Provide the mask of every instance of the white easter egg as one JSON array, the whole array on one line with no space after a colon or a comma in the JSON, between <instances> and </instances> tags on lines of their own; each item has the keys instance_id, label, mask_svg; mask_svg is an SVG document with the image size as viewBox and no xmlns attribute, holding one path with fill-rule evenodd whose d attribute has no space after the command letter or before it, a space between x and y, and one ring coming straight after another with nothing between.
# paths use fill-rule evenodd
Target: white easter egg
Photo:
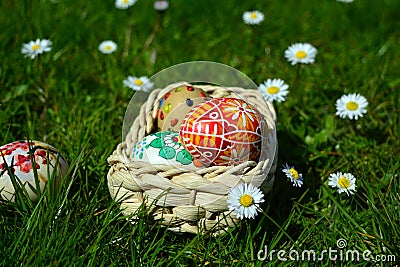
<instances>
[{"instance_id":1,"label":"white easter egg","mask_svg":"<svg viewBox=\"0 0 400 267\"><path fill-rule=\"evenodd\" d=\"M56 191L60 183L61 179L66 173L68 169L68 164L61 154L53 147L48 144L38 141L33 141L21 140L4 145L0 147L0 197L5 200L14 202L16 190L14 184L19 188L25 187L22 193L26 192L31 200L36 202L38 201L37 188L34 169L36 168L38 185L41 193L43 192L50 179L55 179L51 184Z\"/></svg>"},{"instance_id":2,"label":"white easter egg","mask_svg":"<svg viewBox=\"0 0 400 267\"><path fill-rule=\"evenodd\" d=\"M193 162L193 158L188 151L186 151L179 139L179 132L168 132L159 132L146 136L135 145L131 154L131 159L134 161L141 161L146 162L152 164L157 164L172 165L178 167L195 168L198 166L202 166L198 162Z\"/></svg>"}]
</instances>

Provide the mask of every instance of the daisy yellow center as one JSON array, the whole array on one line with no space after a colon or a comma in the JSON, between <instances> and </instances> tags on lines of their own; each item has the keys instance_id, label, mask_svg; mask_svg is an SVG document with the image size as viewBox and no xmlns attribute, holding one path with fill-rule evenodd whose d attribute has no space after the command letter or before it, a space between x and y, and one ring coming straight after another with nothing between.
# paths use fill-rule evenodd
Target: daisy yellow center
<instances>
[{"instance_id":1,"label":"daisy yellow center","mask_svg":"<svg viewBox=\"0 0 400 267\"><path fill-rule=\"evenodd\" d=\"M346 109L353 111L358 109L358 105L357 103L353 101L350 101L346 103Z\"/></svg>"},{"instance_id":2,"label":"daisy yellow center","mask_svg":"<svg viewBox=\"0 0 400 267\"><path fill-rule=\"evenodd\" d=\"M342 188L349 188L350 186L350 182L348 178L344 177L340 177L338 180L338 185Z\"/></svg>"},{"instance_id":3,"label":"daisy yellow center","mask_svg":"<svg viewBox=\"0 0 400 267\"><path fill-rule=\"evenodd\" d=\"M257 17L257 13L253 12L250 13L250 18L252 19L256 19Z\"/></svg>"},{"instance_id":4,"label":"daisy yellow center","mask_svg":"<svg viewBox=\"0 0 400 267\"><path fill-rule=\"evenodd\" d=\"M304 51L297 51L295 55L297 58L302 59L306 57L307 55L308 54Z\"/></svg>"},{"instance_id":5,"label":"daisy yellow center","mask_svg":"<svg viewBox=\"0 0 400 267\"><path fill-rule=\"evenodd\" d=\"M270 94L277 94L279 91L279 87L275 86L270 86L272 87L267 88L267 93Z\"/></svg>"},{"instance_id":6,"label":"daisy yellow center","mask_svg":"<svg viewBox=\"0 0 400 267\"><path fill-rule=\"evenodd\" d=\"M240 198L240 200L239 201L242 206L247 207L248 207L253 204L253 197L248 194L243 194Z\"/></svg>"},{"instance_id":7,"label":"daisy yellow center","mask_svg":"<svg viewBox=\"0 0 400 267\"><path fill-rule=\"evenodd\" d=\"M33 46L32 44L32 50L36 51L37 50L38 50L40 46L38 44L34 44Z\"/></svg>"},{"instance_id":8,"label":"daisy yellow center","mask_svg":"<svg viewBox=\"0 0 400 267\"><path fill-rule=\"evenodd\" d=\"M144 84L142 83L144 82L139 79L135 79L134 82L135 84L140 86L140 85Z\"/></svg>"},{"instance_id":9,"label":"daisy yellow center","mask_svg":"<svg viewBox=\"0 0 400 267\"><path fill-rule=\"evenodd\" d=\"M297 180L299 178L299 174L298 173L295 169L291 168L289 171L293 178Z\"/></svg>"},{"instance_id":10,"label":"daisy yellow center","mask_svg":"<svg viewBox=\"0 0 400 267\"><path fill-rule=\"evenodd\" d=\"M122 0L123 4L128 4L128 1L130 0L123 0L123 2Z\"/></svg>"},{"instance_id":11,"label":"daisy yellow center","mask_svg":"<svg viewBox=\"0 0 400 267\"><path fill-rule=\"evenodd\" d=\"M107 45L103 48L107 51L108 51L112 49L113 48L109 45Z\"/></svg>"}]
</instances>

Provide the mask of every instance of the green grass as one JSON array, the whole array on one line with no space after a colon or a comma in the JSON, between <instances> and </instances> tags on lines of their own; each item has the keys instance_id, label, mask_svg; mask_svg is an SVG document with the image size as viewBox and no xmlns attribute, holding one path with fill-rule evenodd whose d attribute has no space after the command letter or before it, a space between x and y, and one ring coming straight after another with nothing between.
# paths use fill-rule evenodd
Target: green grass
<instances>
[{"instance_id":1,"label":"green grass","mask_svg":"<svg viewBox=\"0 0 400 267\"><path fill-rule=\"evenodd\" d=\"M348 249L369 250L374 254L394 254L400 260L399 170L400 164L400 55L399 0L356 0L351 5L329 0L249 1L171 1L170 7L160 19L150 1L140 0L128 10L117 10L113 1L38 1L0 1L0 57L2 61L0 68L0 144L28 138L48 142L60 150L70 163L69 178L54 199L45 194L37 205L0 203L0 265L9 266L168 266L224 265L247 266L281 265L292 266L308 263L280 262L276 256L271 260L257 261L257 252L267 246L269 250L322 250L336 247L336 241L341 238L348 240ZM174 64L195 60L207 60L223 63L236 68L250 77L258 84L269 78L282 78L290 85L288 101L274 104L278 114L279 166L286 162L292 163L305 175L305 184L301 189L293 188L281 172L277 170L275 187L269 199L271 207L268 213L257 217L255 221L245 221L227 234L218 238L174 233L146 224L146 214L135 226L128 222L109 195L106 176L109 167L106 160L121 140L123 117L133 92L121 84L127 75L152 75ZM335 100L346 93L360 93L369 100L368 113L356 122L335 117ZM309 42L318 48L316 64L297 67L289 64L283 55L285 49L294 42ZM341 196L326 185L329 174L337 171L350 172L357 177L357 194L352 197ZM52 51L32 60L24 58L20 51L23 44L37 38L49 38L53 43ZM259 26L253 27L242 23L242 12L253 9L261 10L267 19ZM107 39L114 40L119 46L117 52L111 55L103 55L97 49L99 43ZM344 265L369 266L368 262L330 261L327 257L321 262L308 262L309 265L340 266ZM145 43L153 33L152 43Z\"/></svg>"}]
</instances>

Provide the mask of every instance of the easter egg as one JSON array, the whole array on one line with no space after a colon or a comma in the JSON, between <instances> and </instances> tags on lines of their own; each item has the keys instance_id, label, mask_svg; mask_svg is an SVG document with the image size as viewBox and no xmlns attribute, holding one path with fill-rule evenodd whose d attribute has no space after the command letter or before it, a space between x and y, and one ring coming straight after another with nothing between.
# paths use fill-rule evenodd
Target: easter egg
<instances>
[{"instance_id":1,"label":"easter egg","mask_svg":"<svg viewBox=\"0 0 400 267\"><path fill-rule=\"evenodd\" d=\"M186 116L180 129L180 136L183 144L193 157L199 160L203 166L220 165L236 165L246 161L257 161L261 150L262 137L261 122L263 120L261 114L250 104L240 99L232 98L216 98L200 104L192 109Z\"/></svg>"},{"instance_id":2,"label":"easter egg","mask_svg":"<svg viewBox=\"0 0 400 267\"><path fill-rule=\"evenodd\" d=\"M179 132L157 132L146 136L143 139L136 143L131 154L131 159L134 161L141 161L146 162L152 164L159 164L170 165L178 167L196 168L196 165L201 166L199 163L193 162L193 158L190 153L187 152L182 144L179 139Z\"/></svg>"},{"instance_id":3,"label":"easter egg","mask_svg":"<svg viewBox=\"0 0 400 267\"><path fill-rule=\"evenodd\" d=\"M157 116L157 125L158 131L173 131L178 132L185 116L193 107L208 100L209 100L208 94L201 89L197 88L187 85L183 85L169 91L164 96L159 102L159 106Z\"/></svg>"},{"instance_id":4,"label":"easter egg","mask_svg":"<svg viewBox=\"0 0 400 267\"><path fill-rule=\"evenodd\" d=\"M4 145L0 147L0 196L2 199L14 202L16 190L14 185L21 188L21 193L26 193L31 200L36 202L38 199L37 191L43 193L46 186L51 185L53 189L57 190L62 178L66 173L68 168L68 164L61 154L53 147L48 144L38 141L33 141L21 140ZM37 174L35 176L35 168ZM36 181L38 183L38 189Z\"/></svg>"}]
</instances>

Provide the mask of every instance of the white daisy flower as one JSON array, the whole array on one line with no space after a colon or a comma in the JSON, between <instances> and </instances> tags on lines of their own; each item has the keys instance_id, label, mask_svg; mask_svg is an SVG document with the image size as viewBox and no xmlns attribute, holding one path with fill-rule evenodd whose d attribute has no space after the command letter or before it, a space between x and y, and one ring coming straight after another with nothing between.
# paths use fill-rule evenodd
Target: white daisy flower
<instances>
[{"instance_id":1,"label":"white daisy flower","mask_svg":"<svg viewBox=\"0 0 400 267\"><path fill-rule=\"evenodd\" d=\"M258 204L264 202L264 195L259 188L256 187L251 184L241 183L230 190L227 201L229 210L233 212L237 217L238 219L249 218L253 218L257 215L258 211L262 211Z\"/></svg>"},{"instance_id":2,"label":"white daisy flower","mask_svg":"<svg viewBox=\"0 0 400 267\"><path fill-rule=\"evenodd\" d=\"M354 1L355 0L337 0L337 1L345 3L350 3Z\"/></svg>"},{"instance_id":3,"label":"white daisy flower","mask_svg":"<svg viewBox=\"0 0 400 267\"><path fill-rule=\"evenodd\" d=\"M246 11L245 13L244 11L243 18L242 16L244 22L247 24L254 25L260 24L264 19L264 14L259 11Z\"/></svg>"},{"instance_id":4,"label":"white daisy flower","mask_svg":"<svg viewBox=\"0 0 400 267\"><path fill-rule=\"evenodd\" d=\"M156 0L154 3L154 9L161 12L167 10L169 6L169 2L166 0Z\"/></svg>"},{"instance_id":5,"label":"white daisy flower","mask_svg":"<svg viewBox=\"0 0 400 267\"><path fill-rule=\"evenodd\" d=\"M308 43L296 43L288 47L288 49L284 52L285 56L289 62L293 65L297 64L298 63L302 63L307 64L314 63L317 52L317 50L315 47Z\"/></svg>"},{"instance_id":6,"label":"white daisy flower","mask_svg":"<svg viewBox=\"0 0 400 267\"><path fill-rule=\"evenodd\" d=\"M136 91L140 90L140 89L144 91L145 92L149 92L152 88L154 84L145 76L138 77L132 76L128 76L127 78L123 80L123 82L124 86L128 87Z\"/></svg>"},{"instance_id":7,"label":"white daisy flower","mask_svg":"<svg viewBox=\"0 0 400 267\"><path fill-rule=\"evenodd\" d=\"M271 102L275 101L280 102L285 101L288 93L289 93L288 89L289 87L283 80L279 79L266 79L268 80L264 82L259 85L258 89L263 95L265 99L266 100Z\"/></svg>"},{"instance_id":8,"label":"white daisy flower","mask_svg":"<svg viewBox=\"0 0 400 267\"><path fill-rule=\"evenodd\" d=\"M282 173L283 171L287 177L288 177L295 187L301 187L303 184L303 178L301 173L297 173L299 172L295 169L294 170L294 166L290 166L287 164L285 164L282 169Z\"/></svg>"},{"instance_id":9,"label":"white daisy flower","mask_svg":"<svg viewBox=\"0 0 400 267\"><path fill-rule=\"evenodd\" d=\"M359 116L360 117L361 117L367 112L366 107L368 106L368 102L365 97L359 94L351 94L347 95L344 95L336 101L336 107L337 111L336 113L339 117L344 118L348 117L351 119L355 118L353 119L357 120Z\"/></svg>"},{"instance_id":10,"label":"white daisy flower","mask_svg":"<svg viewBox=\"0 0 400 267\"><path fill-rule=\"evenodd\" d=\"M339 193L346 192L347 195L354 194L355 191L356 193L356 187L355 183L356 179L351 173L346 173L338 172L330 175L328 185L334 188L337 188L337 192Z\"/></svg>"},{"instance_id":11,"label":"white daisy flower","mask_svg":"<svg viewBox=\"0 0 400 267\"><path fill-rule=\"evenodd\" d=\"M117 45L114 41L108 40L101 42L98 48L103 54L110 54L116 51L117 47Z\"/></svg>"},{"instance_id":12,"label":"white daisy flower","mask_svg":"<svg viewBox=\"0 0 400 267\"><path fill-rule=\"evenodd\" d=\"M29 43L23 44L21 51L22 54L25 54L25 57L29 57L32 59L33 59L38 55L44 53L42 52L47 52L51 51L51 47L52 43L51 41L46 39L40 40L41 39L36 39L36 41L30 41Z\"/></svg>"},{"instance_id":13,"label":"white daisy flower","mask_svg":"<svg viewBox=\"0 0 400 267\"><path fill-rule=\"evenodd\" d=\"M115 4L116 8L121 9L126 9L135 4L137 0L116 0Z\"/></svg>"}]
</instances>

